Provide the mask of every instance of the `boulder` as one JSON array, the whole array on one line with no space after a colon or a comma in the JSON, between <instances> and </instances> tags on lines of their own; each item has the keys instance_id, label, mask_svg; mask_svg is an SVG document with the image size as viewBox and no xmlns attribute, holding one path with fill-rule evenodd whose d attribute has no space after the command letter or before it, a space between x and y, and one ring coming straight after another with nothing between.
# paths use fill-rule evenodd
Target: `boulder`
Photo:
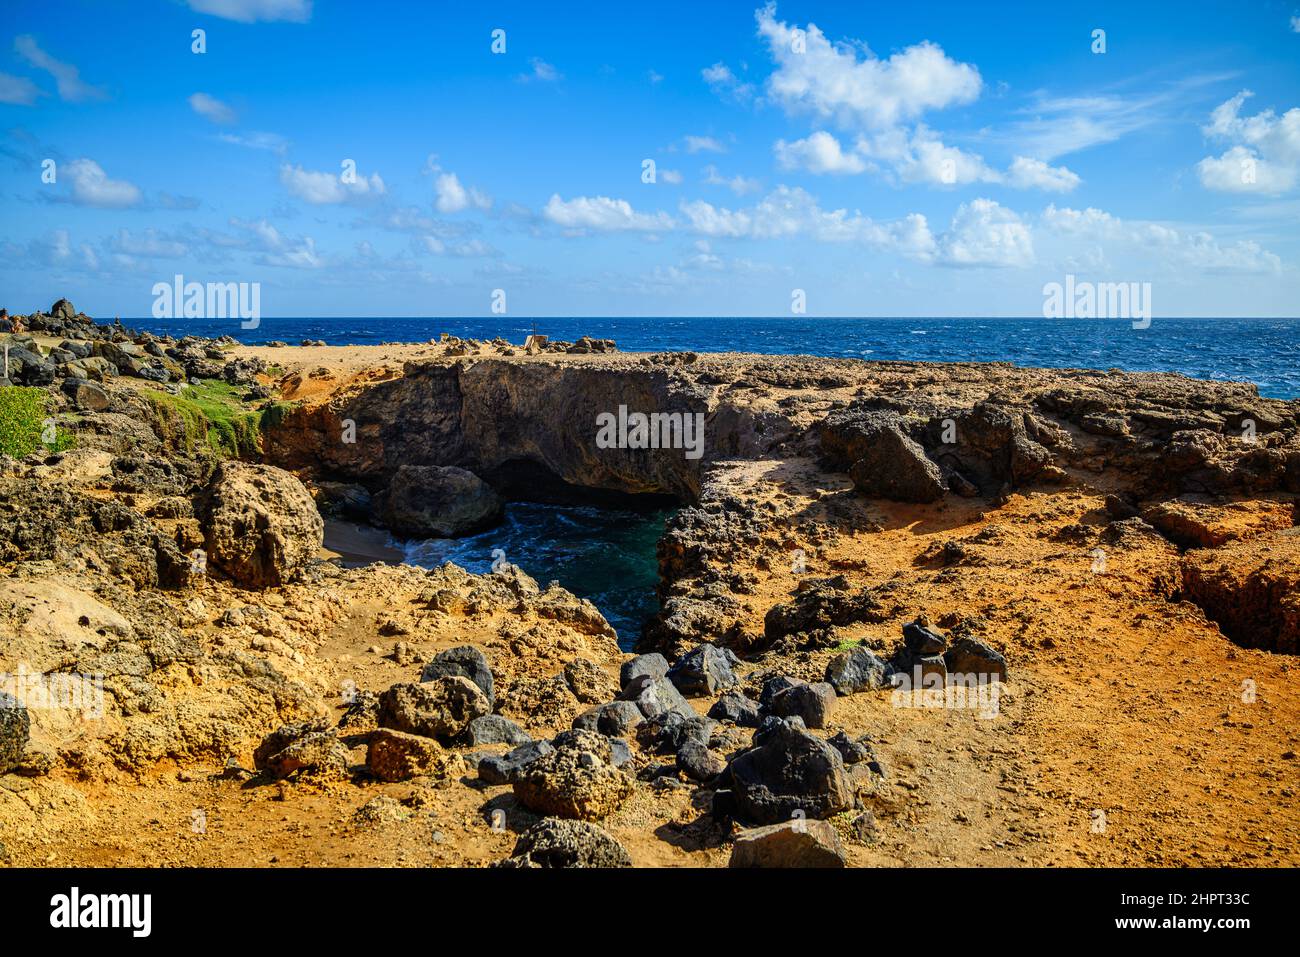
<instances>
[{"instance_id":1,"label":"boulder","mask_svg":"<svg viewBox=\"0 0 1300 957\"><path fill-rule=\"evenodd\" d=\"M708 717L721 721L727 721L741 727L758 727L761 720L760 709L758 703L735 691L724 693L708 712Z\"/></svg>"},{"instance_id":2,"label":"boulder","mask_svg":"<svg viewBox=\"0 0 1300 957\"><path fill-rule=\"evenodd\" d=\"M1007 679L1006 658L998 652L974 638L963 637L957 639L943 655L947 673L952 674L985 676L990 679L995 678L1002 681Z\"/></svg>"},{"instance_id":3,"label":"boulder","mask_svg":"<svg viewBox=\"0 0 1300 957\"><path fill-rule=\"evenodd\" d=\"M297 569L316 556L322 544L324 524L310 495L296 476L275 467L230 461L218 465L206 490L203 505L203 530L208 564L224 571L238 584L254 589L283 585Z\"/></svg>"},{"instance_id":4,"label":"boulder","mask_svg":"<svg viewBox=\"0 0 1300 957\"><path fill-rule=\"evenodd\" d=\"M736 811L741 818L761 824L789 821L798 810L808 818L823 819L853 806L854 794L841 756L832 746L805 731L792 719L769 719L755 734L753 747L736 756L728 766L722 786L731 790Z\"/></svg>"},{"instance_id":5,"label":"boulder","mask_svg":"<svg viewBox=\"0 0 1300 957\"><path fill-rule=\"evenodd\" d=\"M514 722L500 715L488 714L474 719L468 726L465 736L466 741L471 747L491 744L506 744L514 746L524 744L532 740L531 736Z\"/></svg>"},{"instance_id":6,"label":"boulder","mask_svg":"<svg viewBox=\"0 0 1300 957\"><path fill-rule=\"evenodd\" d=\"M666 677L684 696L710 696L734 686L739 682L732 669L732 663L737 660L734 654L710 644L701 644L680 658L669 670Z\"/></svg>"},{"instance_id":7,"label":"boulder","mask_svg":"<svg viewBox=\"0 0 1300 957\"><path fill-rule=\"evenodd\" d=\"M690 779L700 782L712 781L725 771L727 765L723 756L708 748L707 745L693 739L684 743L678 751L676 757L676 767Z\"/></svg>"},{"instance_id":8,"label":"boulder","mask_svg":"<svg viewBox=\"0 0 1300 957\"><path fill-rule=\"evenodd\" d=\"M843 845L835 828L825 821L801 819L743 831L736 837L729 865L735 868L841 868L848 865Z\"/></svg>"},{"instance_id":9,"label":"boulder","mask_svg":"<svg viewBox=\"0 0 1300 957\"><path fill-rule=\"evenodd\" d=\"M422 683L398 683L380 695L379 726L450 742L464 732L473 720L490 713L490 705L480 688L471 680L458 675L441 677Z\"/></svg>"},{"instance_id":10,"label":"boulder","mask_svg":"<svg viewBox=\"0 0 1300 957\"><path fill-rule=\"evenodd\" d=\"M830 684L825 682L798 684L781 692L772 699L770 712L779 717L799 717L806 728L824 728L828 725L830 716L836 697L836 692Z\"/></svg>"},{"instance_id":11,"label":"boulder","mask_svg":"<svg viewBox=\"0 0 1300 957\"><path fill-rule=\"evenodd\" d=\"M707 745L711 739L715 726L712 719L693 714L688 719L675 711L668 711L637 726L637 740L644 749L662 754L676 753L686 742L691 741Z\"/></svg>"},{"instance_id":12,"label":"boulder","mask_svg":"<svg viewBox=\"0 0 1300 957\"><path fill-rule=\"evenodd\" d=\"M939 468L926 454L921 445L909 438L896 428L888 428L880 431L868 448L865 455L850 467L849 476L858 492L868 497L918 503L934 502L942 498L946 490Z\"/></svg>"},{"instance_id":13,"label":"boulder","mask_svg":"<svg viewBox=\"0 0 1300 957\"><path fill-rule=\"evenodd\" d=\"M555 748L547 741L530 741L502 755L493 755L482 758L478 765L478 772L481 779L489 785L513 784L522 772L534 762L551 753Z\"/></svg>"},{"instance_id":14,"label":"boulder","mask_svg":"<svg viewBox=\"0 0 1300 957\"><path fill-rule=\"evenodd\" d=\"M684 718L694 717L695 713L689 704L672 683L665 678L658 678L645 675L634 679L620 692L619 700L632 701L637 705L645 718L652 719L670 711L675 711Z\"/></svg>"},{"instance_id":15,"label":"boulder","mask_svg":"<svg viewBox=\"0 0 1300 957\"><path fill-rule=\"evenodd\" d=\"M669 664L664 656L658 653L650 653L637 656L623 663L620 670L620 687L624 688L637 677L648 676L654 678L661 678L667 675L669 668Z\"/></svg>"},{"instance_id":16,"label":"boulder","mask_svg":"<svg viewBox=\"0 0 1300 957\"><path fill-rule=\"evenodd\" d=\"M384 507L384 522L393 533L411 537L457 537L484 529L499 521L503 513L502 500L490 487L470 471L455 467L402 465L390 481Z\"/></svg>"},{"instance_id":17,"label":"boulder","mask_svg":"<svg viewBox=\"0 0 1300 957\"><path fill-rule=\"evenodd\" d=\"M488 660L482 651L473 646L466 645L452 648L441 652L425 665L421 674L420 682L429 682L441 677L460 676L469 679L481 690L488 703L490 713L495 705L494 680Z\"/></svg>"},{"instance_id":18,"label":"boulder","mask_svg":"<svg viewBox=\"0 0 1300 957\"><path fill-rule=\"evenodd\" d=\"M945 636L929 627L922 619L903 624L902 631L905 648L915 656L928 656L942 654L947 648L948 643Z\"/></svg>"},{"instance_id":19,"label":"boulder","mask_svg":"<svg viewBox=\"0 0 1300 957\"><path fill-rule=\"evenodd\" d=\"M645 720L640 708L632 701L612 701L590 709L574 719L573 729L594 731L610 737L622 736L633 730Z\"/></svg>"},{"instance_id":20,"label":"boulder","mask_svg":"<svg viewBox=\"0 0 1300 957\"><path fill-rule=\"evenodd\" d=\"M889 665L865 647L860 646L837 656L828 664L825 679L839 695L848 695L863 691L880 689L888 684Z\"/></svg>"},{"instance_id":21,"label":"boulder","mask_svg":"<svg viewBox=\"0 0 1300 957\"><path fill-rule=\"evenodd\" d=\"M382 728L370 734L366 763L370 773L381 781L394 782L420 776L446 777L453 772L460 759L448 754L435 740L428 737Z\"/></svg>"},{"instance_id":22,"label":"boulder","mask_svg":"<svg viewBox=\"0 0 1300 957\"><path fill-rule=\"evenodd\" d=\"M28 743L30 731L30 717L25 706L14 697L4 692L0 692L0 774L4 774L21 764Z\"/></svg>"},{"instance_id":23,"label":"boulder","mask_svg":"<svg viewBox=\"0 0 1300 957\"><path fill-rule=\"evenodd\" d=\"M602 668L588 659L578 658L566 664L562 672L566 682L576 698L584 704L596 704L603 701L608 701L618 693L619 689Z\"/></svg>"},{"instance_id":24,"label":"boulder","mask_svg":"<svg viewBox=\"0 0 1300 957\"><path fill-rule=\"evenodd\" d=\"M521 804L536 813L559 817L591 820L603 818L622 805L634 789L634 778L612 764L613 754L608 738L591 732L576 730L562 733L552 741L554 750L527 765L516 777L513 783L514 794Z\"/></svg>"},{"instance_id":25,"label":"boulder","mask_svg":"<svg viewBox=\"0 0 1300 957\"><path fill-rule=\"evenodd\" d=\"M85 378L75 377L68 377L61 383L61 389L72 401L75 407L81 411L103 411L107 409L110 401L107 391L101 386Z\"/></svg>"},{"instance_id":26,"label":"boulder","mask_svg":"<svg viewBox=\"0 0 1300 957\"><path fill-rule=\"evenodd\" d=\"M312 731L294 740L282 749L268 756L264 762L264 770L273 777L279 779L299 771L320 772L329 772L341 775L346 774L350 759L349 752L333 731Z\"/></svg>"},{"instance_id":27,"label":"boulder","mask_svg":"<svg viewBox=\"0 0 1300 957\"><path fill-rule=\"evenodd\" d=\"M606 868L629 867L633 864L627 850L604 829L587 821L547 818L532 826L519 837L511 857L498 866L516 868Z\"/></svg>"}]
</instances>

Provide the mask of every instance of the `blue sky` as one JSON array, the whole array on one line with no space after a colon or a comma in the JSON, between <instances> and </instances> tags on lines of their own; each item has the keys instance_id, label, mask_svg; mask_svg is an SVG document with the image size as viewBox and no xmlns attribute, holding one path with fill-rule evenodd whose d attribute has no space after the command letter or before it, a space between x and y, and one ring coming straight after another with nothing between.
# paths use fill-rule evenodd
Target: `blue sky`
<instances>
[{"instance_id":1,"label":"blue sky","mask_svg":"<svg viewBox=\"0 0 1300 957\"><path fill-rule=\"evenodd\" d=\"M511 315L790 315L793 290L804 290L809 315L1039 315L1049 281L1151 282L1155 316L1297 316L1300 308L1300 2L1003 4L997 14L968 3L669 3L613 9L608 5L357 3L334 0L10 1L0 13L0 304L23 313L65 295L94 316L148 316L154 284L181 272L187 280L260 282L264 315L485 316L499 288ZM193 53L192 30L205 30L206 53ZM492 52L495 29L505 30L505 53Z\"/></svg>"}]
</instances>

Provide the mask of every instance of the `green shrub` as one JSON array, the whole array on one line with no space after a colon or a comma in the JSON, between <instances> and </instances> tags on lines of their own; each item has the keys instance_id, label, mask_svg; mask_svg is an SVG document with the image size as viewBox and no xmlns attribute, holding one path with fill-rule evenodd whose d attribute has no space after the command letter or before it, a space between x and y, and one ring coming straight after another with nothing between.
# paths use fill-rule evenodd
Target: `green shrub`
<instances>
[{"instance_id":1,"label":"green shrub","mask_svg":"<svg viewBox=\"0 0 1300 957\"><path fill-rule=\"evenodd\" d=\"M65 451L74 444L74 437L65 430L56 426L52 444L43 441L48 413L48 395L43 388L9 386L0 389L0 452L19 459L43 447L51 452Z\"/></svg>"},{"instance_id":2,"label":"green shrub","mask_svg":"<svg viewBox=\"0 0 1300 957\"><path fill-rule=\"evenodd\" d=\"M263 431L277 424L293 406L289 403L272 403L262 410L252 409L241 400L239 388L219 380L201 380L190 385L181 397L150 389L142 393L155 409L166 440L176 448L182 448L191 455L205 446L221 458L256 459L261 453L261 438Z\"/></svg>"}]
</instances>

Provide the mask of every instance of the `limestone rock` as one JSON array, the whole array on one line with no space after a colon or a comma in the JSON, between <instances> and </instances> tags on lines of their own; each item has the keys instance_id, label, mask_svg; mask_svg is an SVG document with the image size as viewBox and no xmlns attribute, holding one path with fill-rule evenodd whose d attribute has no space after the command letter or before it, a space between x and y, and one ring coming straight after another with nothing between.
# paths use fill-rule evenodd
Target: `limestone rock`
<instances>
[{"instance_id":1,"label":"limestone rock","mask_svg":"<svg viewBox=\"0 0 1300 957\"><path fill-rule=\"evenodd\" d=\"M253 589L282 585L297 569L316 556L322 544L324 524L311 497L298 478L275 467L230 461L220 464L208 485L204 505L203 530L208 563L221 569L239 584Z\"/></svg>"},{"instance_id":2,"label":"limestone rock","mask_svg":"<svg viewBox=\"0 0 1300 957\"><path fill-rule=\"evenodd\" d=\"M394 533L411 537L457 537L487 528L500 519L503 507L500 497L475 474L459 467L402 465L390 480L384 507L384 521Z\"/></svg>"}]
</instances>

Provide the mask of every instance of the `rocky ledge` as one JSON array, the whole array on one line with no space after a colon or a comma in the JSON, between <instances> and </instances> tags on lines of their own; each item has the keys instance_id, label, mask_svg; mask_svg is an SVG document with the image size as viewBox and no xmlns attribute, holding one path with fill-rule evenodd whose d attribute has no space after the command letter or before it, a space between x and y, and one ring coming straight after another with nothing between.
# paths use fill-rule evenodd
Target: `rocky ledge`
<instances>
[{"instance_id":1,"label":"rocky ledge","mask_svg":"<svg viewBox=\"0 0 1300 957\"><path fill-rule=\"evenodd\" d=\"M1249 384L1199 382L1174 375L733 355L623 354L603 340L517 345L456 340L362 349L165 340L91 322L62 301L48 313L14 320L9 379L0 514L0 862L149 864L491 864L514 867L665 865L802 866L929 864L1295 864L1300 858L1300 819L1290 776L1300 699L1291 662L1300 632L1300 403L1263 400ZM510 498L597 502L658 495L679 503L659 546L661 609L630 656L597 607L506 564L489 575L385 565L345 568L323 551L325 513L411 535L468 533L496 520ZM602 415L700 416L700 451L596 441Z\"/></svg>"}]
</instances>

